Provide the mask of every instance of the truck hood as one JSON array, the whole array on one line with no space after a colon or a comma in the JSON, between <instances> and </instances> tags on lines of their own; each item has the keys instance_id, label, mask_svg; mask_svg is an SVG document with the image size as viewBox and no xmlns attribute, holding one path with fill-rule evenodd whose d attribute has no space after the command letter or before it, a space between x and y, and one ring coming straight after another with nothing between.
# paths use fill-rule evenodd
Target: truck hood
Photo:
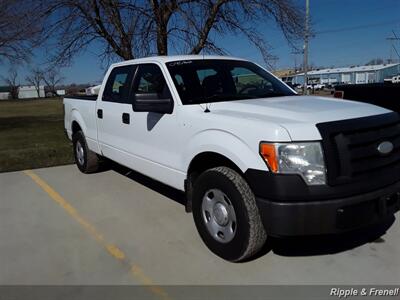
<instances>
[{"instance_id":1,"label":"truck hood","mask_svg":"<svg viewBox=\"0 0 400 300\"><path fill-rule=\"evenodd\" d=\"M324 97L302 96L288 96L282 97L266 98L213 103L209 106L212 113L226 116L259 121L265 121L278 124L286 129L293 141L318 140L322 138L315 124L326 122L357 118L387 113L391 111L374 105L351 101Z\"/></svg>"}]
</instances>

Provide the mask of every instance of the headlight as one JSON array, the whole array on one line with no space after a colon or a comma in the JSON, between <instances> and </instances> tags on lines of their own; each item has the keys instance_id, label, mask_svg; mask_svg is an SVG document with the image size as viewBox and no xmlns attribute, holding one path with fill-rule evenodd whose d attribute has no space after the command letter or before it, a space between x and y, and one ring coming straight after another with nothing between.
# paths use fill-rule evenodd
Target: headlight
<instances>
[{"instance_id":1,"label":"headlight","mask_svg":"<svg viewBox=\"0 0 400 300\"><path fill-rule=\"evenodd\" d=\"M260 143L260 153L266 162L271 171L275 173L292 174L299 174L305 181L308 185L321 185L326 183L326 172L321 144L318 142L304 142L300 143Z\"/></svg>"}]
</instances>

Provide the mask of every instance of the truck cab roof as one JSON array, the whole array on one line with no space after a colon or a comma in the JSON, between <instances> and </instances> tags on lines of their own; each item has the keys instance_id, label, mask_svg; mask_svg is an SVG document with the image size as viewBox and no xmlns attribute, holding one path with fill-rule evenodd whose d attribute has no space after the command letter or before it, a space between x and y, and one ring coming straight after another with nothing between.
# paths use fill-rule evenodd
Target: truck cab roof
<instances>
[{"instance_id":1,"label":"truck cab roof","mask_svg":"<svg viewBox=\"0 0 400 300\"><path fill-rule=\"evenodd\" d=\"M197 60L208 59L229 60L233 60L248 61L248 60L241 58L230 56L208 55L172 55L170 56L153 56L129 60L113 64L110 66L121 66L139 63L156 62L162 63L166 63L175 61L188 60Z\"/></svg>"}]
</instances>

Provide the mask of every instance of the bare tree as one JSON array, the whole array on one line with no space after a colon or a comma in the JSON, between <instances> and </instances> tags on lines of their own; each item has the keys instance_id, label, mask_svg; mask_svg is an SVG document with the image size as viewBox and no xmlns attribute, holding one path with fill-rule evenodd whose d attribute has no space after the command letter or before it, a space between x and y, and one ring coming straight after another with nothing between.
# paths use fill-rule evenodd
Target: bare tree
<instances>
[{"instance_id":1,"label":"bare tree","mask_svg":"<svg viewBox=\"0 0 400 300\"><path fill-rule=\"evenodd\" d=\"M166 55L172 50L176 53L188 53L197 54L203 51L207 53L225 53L225 49L219 42L221 37L228 35L238 35L245 36L261 53L267 62L270 58L270 50L266 41L256 28L270 19L279 27L290 42L301 36L303 28L303 17L302 10L296 5L294 0L145 0L141 1L125 0L40 0L42 9L41 16L46 18L46 36L56 40L57 45L50 45L50 49L57 49L52 61L61 64L67 64L77 54L85 50L88 45L95 43L104 59L113 59L118 57L126 60L151 54Z\"/></svg>"},{"instance_id":2,"label":"bare tree","mask_svg":"<svg viewBox=\"0 0 400 300\"><path fill-rule=\"evenodd\" d=\"M65 78L61 76L59 70L53 69L45 72L43 72L43 80L47 87L53 95L54 95L58 96L56 87L61 84L61 83L64 79Z\"/></svg>"},{"instance_id":3,"label":"bare tree","mask_svg":"<svg viewBox=\"0 0 400 300\"><path fill-rule=\"evenodd\" d=\"M18 76L17 71L14 69L10 69L7 77L3 77L4 82L9 86L10 90L10 98L13 99L18 99L19 84L17 80Z\"/></svg>"},{"instance_id":4,"label":"bare tree","mask_svg":"<svg viewBox=\"0 0 400 300\"><path fill-rule=\"evenodd\" d=\"M38 5L37 1L31 0L0 0L0 60L7 60L13 63L20 62L29 58L32 47L36 45L39 36L42 31L41 22L41 18L38 18L35 12Z\"/></svg>"},{"instance_id":5,"label":"bare tree","mask_svg":"<svg viewBox=\"0 0 400 300\"><path fill-rule=\"evenodd\" d=\"M41 84L43 81L43 71L40 69L36 67L31 70L30 75L26 76L26 78L25 80L34 87L37 93L38 98L40 98L40 88Z\"/></svg>"},{"instance_id":6,"label":"bare tree","mask_svg":"<svg viewBox=\"0 0 400 300\"><path fill-rule=\"evenodd\" d=\"M68 64L75 55L85 50L89 44L97 43L98 49L102 49L100 54L104 58L112 58L116 56L126 60L134 58L133 41L135 38L135 33L139 31L140 14L128 5L130 1L126 2L110 0L92 0L88 1L80 0L42 0L42 7L48 8L42 12L43 17L47 18L46 27L44 38L53 37L56 41L55 45L51 44L49 48L56 49L52 62L61 65Z\"/></svg>"}]
</instances>

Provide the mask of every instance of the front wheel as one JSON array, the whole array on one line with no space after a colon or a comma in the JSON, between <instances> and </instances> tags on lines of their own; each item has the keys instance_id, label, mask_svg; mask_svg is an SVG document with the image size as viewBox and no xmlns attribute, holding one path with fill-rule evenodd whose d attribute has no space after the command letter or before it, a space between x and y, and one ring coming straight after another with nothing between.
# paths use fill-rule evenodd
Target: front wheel
<instances>
[{"instance_id":1,"label":"front wheel","mask_svg":"<svg viewBox=\"0 0 400 300\"><path fill-rule=\"evenodd\" d=\"M218 167L206 171L199 176L194 185L193 190L193 215L196 226L201 237L204 242L211 251L222 258L230 261L237 262L247 259L255 255L262 247L265 243L266 239L266 234L256 204L254 195L247 183L240 174L230 168L224 167Z\"/></svg>"}]
</instances>

